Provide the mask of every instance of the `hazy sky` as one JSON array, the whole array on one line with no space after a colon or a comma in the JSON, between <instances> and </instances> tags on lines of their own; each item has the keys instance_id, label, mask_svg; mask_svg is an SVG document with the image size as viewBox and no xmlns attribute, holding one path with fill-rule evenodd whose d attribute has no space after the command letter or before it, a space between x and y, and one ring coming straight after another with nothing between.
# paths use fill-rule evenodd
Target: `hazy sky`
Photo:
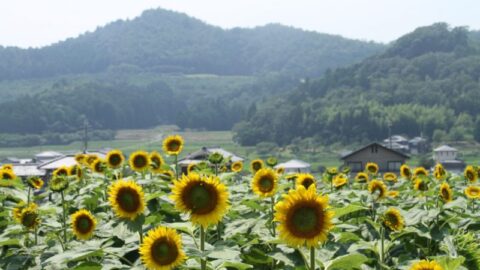
<instances>
[{"instance_id":1,"label":"hazy sky","mask_svg":"<svg viewBox=\"0 0 480 270\"><path fill-rule=\"evenodd\" d=\"M454 26L468 26L472 29L480 29L480 0L474 0L294 0L142 0L0 0L0 45L6 46L35 47L42 46L68 38L77 36L81 33L92 30L114 20L137 17L145 9L161 7L182 12L211 24L227 28L238 26L249 27L275 22L315 31L336 34L352 38L388 42L418 27L441 21L447 22Z\"/></svg>"}]
</instances>

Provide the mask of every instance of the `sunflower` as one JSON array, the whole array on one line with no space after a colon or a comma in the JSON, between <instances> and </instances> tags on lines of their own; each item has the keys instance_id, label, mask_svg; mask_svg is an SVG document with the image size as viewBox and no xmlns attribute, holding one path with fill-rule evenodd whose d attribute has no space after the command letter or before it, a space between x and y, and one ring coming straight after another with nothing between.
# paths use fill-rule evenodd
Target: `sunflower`
<instances>
[{"instance_id":1,"label":"sunflower","mask_svg":"<svg viewBox=\"0 0 480 270\"><path fill-rule=\"evenodd\" d=\"M414 189L420 191L424 192L428 190L428 183L421 178L422 177L417 177L416 179L415 177L414 188Z\"/></svg>"},{"instance_id":2,"label":"sunflower","mask_svg":"<svg viewBox=\"0 0 480 270\"><path fill-rule=\"evenodd\" d=\"M223 155L217 152L214 152L208 156L208 161L212 164L213 164L217 165L222 163L224 159Z\"/></svg>"},{"instance_id":3,"label":"sunflower","mask_svg":"<svg viewBox=\"0 0 480 270\"><path fill-rule=\"evenodd\" d=\"M113 169L121 167L123 165L125 158L121 150L116 149L108 152L105 159L108 166L109 167Z\"/></svg>"},{"instance_id":4,"label":"sunflower","mask_svg":"<svg viewBox=\"0 0 480 270\"><path fill-rule=\"evenodd\" d=\"M23 209L26 208L26 203L23 201L19 201L16 206L12 210L13 219L18 223L21 223L21 214Z\"/></svg>"},{"instance_id":5,"label":"sunflower","mask_svg":"<svg viewBox=\"0 0 480 270\"><path fill-rule=\"evenodd\" d=\"M355 180L358 182L362 182L360 183L367 182L369 181L369 177L367 173L361 172L360 172L355 176Z\"/></svg>"},{"instance_id":6,"label":"sunflower","mask_svg":"<svg viewBox=\"0 0 480 270\"><path fill-rule=\"evenodd\" d=\"M387 194L387 188L383 181L379 180L373 180L369 183L368 188L369 191L372 195L378 192L378 196L377 196L376 200L383 199Z\"/></svg>"},{"instance_id":7,"label":"sunflower","mask_svg":"<svg viewBox=\"0 0 480 270\"><path fill-rule=\"evenodd\" d=\"M39 177L34 176L27 179L27 183L31 188L36 189L38 190L42 188L44 184L44 181Z\"/></svg>"},{"instance_id":8,"label":"sunflower","mask_svg":"<svg viewBox=\"0 0 480 270\"><path fill-rule=\"evenodd\" d=\"M156 152L158 151L154 151L149 154L150 166L152 171L156 173L161 173L162 171L162 167L165 163L163 158L160 153Z\"/></svg>"},{"instance_id":9,"label":"sunflower","mask_svg":"<svg viewBox=\"0 0 480 270\"><path fill-rule=\"evenodd\" d=\"M101 159L96 159L91 165L91 167L92 171L97 173L101 174L105 173L105 169L107 168L107 162Z\"/></svg>"},{"instance_id":10,"label":"sunflower","mask_svg":"<svg viewBox=\"0 0 480 270\"><path fill-rule=\"evenodd\" d=\"M422 261L417 262L413 264L412 265L409 270L443 270L443 269L439 264L434 261L420 260Z\"/></svg>"},{"instance_id":11,"label":"sunflower","mask_svg":"<svg viewBox=\"0 0 480 270\"><path fill-rule=\"evenodd\" d=\"M81 178L83 175L83 171L81 167L77 164L74 165L69 167L68 174L70 176L75 176L79 178Z\"/></svg>"},{"instance_id":12,"label":"sunflower","mask_svg":"<svg viewBox=\"0 0 480 270\"><path fill-rule=\"evenodd\" d=\"M50 189L55 192L61 192L67 188L69 184L68 180L67 180L66 176L62 175L60 176L55 176L49 181L48 181Z\"/></svg>"},{"instance_id":13,"label":"sunflower","mask_svg":"<svg viewBox=\"0 0 480 270\"><path fill-rule=\"evenodd\" d=\"M2 169L0 171L0 179L7 180L12 180L16 178L16 176L12 170L8 170Z\"/></svg>"},{"instance_id":14,"label":"sunflower","mask_svg":"<svg viewBox=\"0 0 480 270\"><path fill-rule=\"evenodd\" d=\"M383 224L391 230L394 231L399 231L403 229L404 227L404 219L398 210L394 208L389 208L383 215Z\"/></svg>"},{"instance_id":15,"label":"sunflower","mask_svg":"<svg viewBox=\"0 0 480 270\"><path fill-rule=\"evenodd\" d=\"M338 189L344 186L348 183L348 179L346 175L342 173L341 173L337 175L333 178L333 186Z\"/></svg>"},{"instance_id":16,"label":"sunflower","mask_svg":"<svg viewBox=\"0 0 480 270\"><path fill-rule=\"evenodd\" d=\"M311 185L307 190L304 186L300 186L295 190L290 190L288 194L283 196L283 199L274 206L275 214L274 221L280 222L277 226L280 238L285 241L288 245L295 247L301 246L305 244L309 247L315 247L321 242L326 241L328 233L333 227L332 219L334 215L334 211L326 210L329 208L327 196L321 196L317 195L315 186Z\"/></svg>"},{"instance_id":17,"label":"sunflower","mask_svg":"<svg viewBox=\"0 0 480 270\"><path fill-rule=\"evenodd\" d=\"M285 173L285 168L283 167L279 167L276 169L276 173L280 175Z\"/></svg>"},{"instance_id":18,"label":"sunflower","mask_svg":"<svg viewBox=\"0 0 480 270\"><path fill-rule=\"evenodd\" d=\"M470 186L466 188L464 192L465 192L466 196L471 199L480 199L480 187L476 186Z\"/></svg>"},{"instance_id":19,"label":"sunflower","mask_svg":"<svg viewBox=\"0 0 480 270\"><path fill-rule=\"evenodd\" d=\"M11 164L3 164L0 169L4 170L13 171L13 165Z\"/></svg>"},{"instance_id":20,"label":"sunflower","mask_svg":"<svg viewBox=\"0 0 480 270\"><path fill-rule=\"evenodd\" d=\"M186 176L184 174L180 180L174 180L174 184L172 188L172 193L171 197L175 204L176 208L183 212L190 214L191 222L195 224L198 224L205 228L211 225L215 225L221 220L228 210L229 204L228 200L229 194L225 185L221 182L217 176L201 176L195 173L193 173Z\"/></svg>"},{"instance_id":21,"label":"sunflower","mask_svg":"<svg viewBox=\"0 0 480 270\"><path fill-rule=\"evenodd\" d=\"M60 167L55 170L54 169L53 175L54 177L67 176L68 176L69 171L67 167L63 166Z\"/></svg>"},{"instance_id":22,"label":"sunflower","mask_svg":"<svg viewBox=\"0 0 480 270\"><path fill-rule=\"evenodd\" d=\"M277 165L278 161L277 158L273 157L269 157L266 161L266 164L271 167L273 168L273 167Z\"/></svg>"},{"instance_id":23,"label":"sunflower","mask_svg":"<svg viewBox=\"0 0 480 270\"><path fill-rule=\"evenodd\" d=\"M371 174L376 175L378 173L379 169L379 168L378 164L377 164L373 162L368 162L365 167L365 171Z\"/></svg>"},{"instance_id":24,"label":"sunflower","mask_svg":"<svg viewBox=\"0 0 480 270\"><path fill-rule=\"evenodd\" d=\"M308 189L309 186L313 184L314 186L316 182L316 181L313 175L306 173L299 173L301 174L297 174L296 183L296 185L297 189L299 185L303 185L304 187Z\"/></svg>"},{"instance_id":25,"label":"sunflower","mask_svg":"<svg viewBox=\"0 0 480 270\"><path fill-rule=\"evenodd\" d=\"M440 196L445 203L451 202L453 199L453 193L448 183L444 182L440 187Z\"/></svg>"},{"instance_id":26,"label":"sunflower","mask_svg":"<svg viewBox=\"0 0 480 270\"><path fill-rule=\"evenodd\" d=\"M140 256L143 263L147 269L166 270L171 270L183 263L183 262L187 258L182 248L182 241L180 236L174 229L163 227L157 227L157 228L150 230L144 240L139 249Z\"/></svg>"},{"instance_id":27,"label":"sunflower","mask_svg":"<svg viewBox=\"0 0 480 270\"><path fill-rule=\"evenodd\" d=\"M85 163L86 161L87 156L85 154L81 153L77 154L76 154L74 158L77 163L78 164L80 165Z\"/></svg>"},{"instance_id":28,"label":"sunflower","mask_svg":"<svg viewBox=\"0 0 480 270\"><path fill-rule=\"evenodd\" d=\"M252 179L251 184L253 192L262 197L271 197L275 194L277 186L277 177L276 173L272 170L268 168L264 168L257 171Z\"/></svg>"},{"instance_id":29,"label":"sunflower","mask_svg":"<svg viewBox=\"0 0 480 270\"><path fill-rule=\"evenodd\" d=\"M38 212L37 210L38 206L34 203L30 203L30 204L22 209L19 216L20 223L26 228L28 229L32 229L36 228L39 224L40 222Z\"/></svg>"},{"instance_id":30,"label":"sunflower","mask_svg":"<svg viewBox=\"0 0 480 270\"><path fill-rule=\"evenodd\" d=\"M169 170L162 170L160 173L160 177L165 180L171 180L175 177L175 173L173 171Z\"/></svg>"},{"instance_id":31,"label":"sunflower","mask_svg":"<svg viewBox=\"0 0 480 270\"><path fill-rule=\"evenodd\" d=\"M238 172L237 173L242 171L243 169L243 163L240 161L235 161L237 162L233 162L231 166L231 170L234 172Z\"/></svg>"},{"instance_id":32,"label":"sunflower","mask_svg":"<svg viewBox=\"0 0 480 270\"><path fill-rule=\"evenodd\" d=\"M472 165L468 165L465 169L464 171L464 175L465 179L469 180L472 183L476 181L478 177L477 173L473 166Z\"/></svg>"},{"instance_id":33,"label":"sunflower","mask_svg":"<svg viewBox=\"0 0 480 270\"><path fill-rule=\"evenodd\" d=\"M253 173L254 173L263 168L264 166L264 164L262 160L260 159L254 159L256 160L252 160L250 164L250 168L252 172Z\"/></svg>"},{"instance_id":34,"label":"sunflower","mask_svg":"<svg viewBox=\"0 0 480 270\"><path fill-rule=\"evenodd\" d=\"M197 165L194 163L190 163L187 168L187 174L189 174L195 172L196 169L197 171Z\"/></svg>"},{"instance_id":35,"label":"sunflower","mask_svg":"<svg viewBox=\"0 0 480 270\"><path fill-rule=\"evenodd\" d=\"M73 215L72 213L71 218L72 228L73 232L77 238L83 240L87 240L91 238L96 227L97 222L95 218L88 210L83 209L76 211Z\"/></svg>"},{"instance_id":36,"label":"sunflower","mask_svg":"<svg viewBox=\"0 0 480 270\"><path fill-rule=\"evenodd\" d=\"M395 190L392 190L387 192L387 196L391 198L395 198L398 197L399 193L399 192Z\"/></svg>"},{"instance_id":37,"label":"sunflower","mask_svg":"<svg viewBox=\"0 0 480 270\"><path fill-rule=\"evenodd\" d=\"M428 176L429 173L428 172L424 167L418 167L416 168L415 169L413 175L413 179L417 178L421 176L424 177Z\"/></svg>"},{"instance_id":38,"label":"sunflower","mask_svg":"<svg viewBox=\"0 0 480 270\"><path fill-rule=\"evenodd\" d=\"M142 187L133 181L118 180L112 184L109 188L109 200L110 204L114 210L118 217L133 220L140 214L144 212L145 206L144 191L143 193Z\"/></svg>"},{"instance_id":39,"label":"sunflower","mask_svg":"<svg viewBox=\"0 0 480 270\"><path fill-rule=\"evenodd\" d=\"M443 180L445 178L446 174L446 172L442 164L438 163L437 163L434 169L434 177L438 180Z\"/></svg>"},{"instance_id":40,"label":"sunflower","mask_svg":"<svg viewBox=\"0 0 480 270\"><path fill-rule=\"evenodd\" d=\"M178 135L173 135L166 137L163 142L163 151L169 155L177 155L182 151L184 143L184 141L182 137Z\"/></svg>"},{"instance_id":41,"label":"sunflower","mask_svg":"<svg viewBox=\"0 0 480 270\"><path fill-rule=\"evenodd\" d=\"M94 154L90 154L85 157L85 162L84 160L85 165L90 166L91 166L91 164L96 160L100 158L96 155Z\"/></svg>"},{"instance_id":42,"label":"sunflower","mask_svg":"<svg viewBox=\"0 0 480 270\"><path fill-rule=\"evenodd\" d=\"M348 166L346 166L342 169L342 173L347 174L349 174L351 170L352 169Z\"/></svg>"},{"instance_id":43,"label":"sunflower","mask_svg":"<svg viewBox=\"0 0 480 270\"><path fill-rule=\"evenodd\" d=\"M336 176L334 175L338 174L338 169L335 167L330 167L328 168L327 168L326 172L331 176Z\"/></svg>"},{"instance_id":44,"label":"sunflower","mask_svg":"<svg viewBox=\"0 0 480 270\"><path fill-rule=\"evenodd\" d=\"M150 165L150 161L148 153L144 151L137 151L133 153L132 153L129 158L129 164L132 170L139 172L141 172L147 169Z\"/></svg>"},{"instance_id":45,"label":"sunflower","mask_svg":"<svg viewBox=\"0 0 480 270\"><path fill-rule=\"evenodd\" d=\"M400 167L400 174L402 177L407 179L410 180L412 176L412 174L411 170L408 165L404 164Z\"/></svg>"},{"instance_id":46,"label":"sunflower","mask_svg":"<svg viewBox=\"0 0 480 270\"><path fill-rule=\"evenodd\" d=\"M289 174L285 176L285 180L286 179L289 181L296 181L297 175L298 174L292 173L294 174Z\"/></svg>"},{"instance_id":47,"label":"sunflower","mask_svg":"<svg viewBox=\"0 0 480 270\"><path fill-rule=\"evenodd\" d=\"M397 182L397 175L394 173L390 172L383 174L383 178L385 181L394 182L394 183Z\"/></svg>"}]
</instances>

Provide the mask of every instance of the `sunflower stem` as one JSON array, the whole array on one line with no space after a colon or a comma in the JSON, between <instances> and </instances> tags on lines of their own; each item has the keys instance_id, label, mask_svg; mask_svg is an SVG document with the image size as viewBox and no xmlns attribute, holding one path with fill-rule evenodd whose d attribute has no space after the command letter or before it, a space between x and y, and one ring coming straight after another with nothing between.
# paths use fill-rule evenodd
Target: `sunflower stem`
<instances>
[{"instance_id":1,"label":"sunflower stem","mask_svg":"<svg viewBox=\"0 0 480 270\"><path fill-rule=\"evenodd\" d=\"M274 220L274 211L275 199L273 195L271 198L271 221L272 231L272 235L274 238L276 234L276 230Z\"/></svg>"},{"instance_id":2,"label":"sunflower stem","mask_svg":"<svg viewBox=\"0 0 480 270\"><path fill-rule=\"evenodd\" d=\"M34 230L34 237L35 241L34 239L35 242L34 242L36 246L38 243L38 234L37 227L35 227Z\"/></svg>"},{"instance_id":3,"label":"sunflower stem","mask_svg":"<svg viewBox=\"0 0 480 270\"><path fill-rule=\"evenodd\" d=\"M30 186L28 189L27 201L27 205L31 204L30 203L31 188Z\"/></svg>"},{"instance_id":4,"label":"sunflower stem","mask_svg":"<svg viewBox=\"0 0 480 270\"><path fill-rule=\"evenodd\" d=\"M62 201L63 215L63 238L65 245L67 242L67 237L66 220L66 208L64 195L64 191L62 189L61 194Z\"/></svg>"},{"instance_id":5,"label":"sunflower stem","mask_svg":"<svg viewBox=\"0 0 480 270\"><path fill-rule=\"evenodd\" d=\"M385 258L384 247L384 239L385 241L384 229L382 225L380 229L381 239L381 248L380 259L381 269L382 267L382 266L384 262Z\"/></svg>"},{"instance_id":6,"label":"sunflower stem","mask_svg":"<svg viewBox=\"0 0 480 270\"><path fill-rule=\"evenodd\" d=\"M203 253L205 249L205 230L203 226L200 226L200 249L202 253L201 264L201 268L202 270L206 270L206 261Z\"/></svg>"},{"instance_id":7,"label":"sunflower stem","mask_svg":"<svg viewBox=\"0 0 480 270\"><path fill-rule=\"evenodd\" d=\"M315 247L312 246L310 249L310 270L315 270Z\"/></svg>"},{"instance_id":8,"label":"sunflower stem","mask_svg":"<svg viewBox=\"0 0 480 270\"><path fill-rule=\"evenodd\" d=\"M140 226L138 233L139 233L139 239L141 245L143 242L143 226Z\"/></svg>"},{"instance_id":9,"label":"sunflower stem","mask_svg":"<svg viewBox=\"0 0 480 270\"><path fill-rule=\"evenodd\" d=\"M176 179L177 181L179 177L178 166L178 156L177 154L173 155L175 156L175 169Z\"/></svg>"}]
</instances>

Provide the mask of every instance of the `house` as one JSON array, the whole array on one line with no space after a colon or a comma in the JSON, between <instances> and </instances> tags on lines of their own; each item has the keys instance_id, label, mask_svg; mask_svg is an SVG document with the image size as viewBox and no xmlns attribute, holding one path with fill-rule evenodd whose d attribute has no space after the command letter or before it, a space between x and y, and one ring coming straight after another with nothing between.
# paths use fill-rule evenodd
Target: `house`
<instances>
[{"instance_id":1,"label":"house","mask_svg":"<svg viewBox=\"0 0 480 270\"><path fill-rule=\"evenodd\" d=\"M67 154L41 164L38 168L38 169L43 170L46 172L46 176L48 177L57 169L61 167L69 167L74 165L78 163L76 162L75 158L75 154ZM106 156L106 152L102 151L91 151L93 152L88 152L85 154L93 154L98 156L99 158L104 159Z\"/></svg>"},{"instance_id":2,"label":"house","mask_svg":"<svg viewBox=\"0 0 480 270\"><path fill-rule=\"evenodd\" d=\"M13 171L17 177L19 177L23 179L27 179L27 178L36 176L39 177L43 177L46 175L46 171L38 168L39 164L31 163L27 163L29 164L15 164L13 167Z\"/></svg>"},{"instance_id":3,"label":"house","mask_svg":"<svg viewBox=\"0 0 480 270\"><path fill-rule=\"evenodd\" d=\"M379 165L379 172L399 172L401 165L405 163L409 156L403 153L390 148L386 147L379 143L375 142L356 150L342 156L341 159L344 163L344 166L349 166L352 172L358 172L364 170L365 166L368 162L373 162Z\"/></svg>"},{"instance_id":4,"label":"house","mask_svg":"<svg viewBox=\"0 0 480 270\"><path fill-rule=\"evenodd\" d=\"M459 172L463 171L466 165L464 161L458 158L458 150L455 148L451 147L447 145L443 145L438 147L433 150L433 160L437 163L439 163L443 165L446 170Z\"/></svg>"},{"instance_id":5,"label":"house","mask_svg":"<svg viewBox=\"0 0 480 270\"><path fill-rule=\"evenodd\" d=\"M283 167L286 174L291 173L307 173L311 171L311 164L308 163L300 160L293 159L286 162L278 164L274 167L275 169Z\"/></svg>"},{"instance_id":6,"label":"house","mask_svg":"<svg viewBox=\"0 0 480 270\"><path fill-rule=\"evenodd\" d=\"M419 136L418 136L409 140L408 142L411 154L421 154L426 153L428 152L430 147L426 138Z\"/></svg>"},{"instance_id":7,"label":"house","mask_svg":"<svg viewBox=\"0 0 480 270\"><path fill-rule=\"evenodd\" d=\"M34 158L37 162L42 163L56 159L63 156L64 154L54 151L45 151L35 155Z\"/></svg>"},{"instance_id":8,"label":"house","mask_svg":"<svg viewBox=\"0 0 480 270\"><path fill-rule=\"evenodd\" d=\"M180 159L178 163L183 173L186 173L189 164L195 164L203 161L207 161L209 156L214 153L218 153L222 155L224 160L228 160L228 163L239 161L244 161L244 158L238 156L224 149L217 146L211 147L204 147L199 150L195 152L187 154L184 158Z\"/></svg>"}]
</instances>

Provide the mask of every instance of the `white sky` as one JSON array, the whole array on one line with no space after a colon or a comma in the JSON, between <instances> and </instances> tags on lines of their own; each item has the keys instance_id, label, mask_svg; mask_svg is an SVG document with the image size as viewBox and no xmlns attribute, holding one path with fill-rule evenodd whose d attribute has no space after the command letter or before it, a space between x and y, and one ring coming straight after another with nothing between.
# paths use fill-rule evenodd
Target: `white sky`
<instances>
[{"instance_id":1,"label":"white sky","mask_svg":"<svg viewBox=\"0 0 480 270\"><path fill-rule=\"evenodd\" d=\"M86 31L93 31L97 27L118 19L134 18L146 9L159 7L182 12L211 24L226 28L237 27L251 27L274 22L320 32L336 34L351 38L389 42L418 27L442 21L455 26L468 26L472 29L480 29L480 0L35 0L0 0L0 45L6 46L35 47L47 45L71 37L75 37Z\"/></svg>"}]
</instances>

